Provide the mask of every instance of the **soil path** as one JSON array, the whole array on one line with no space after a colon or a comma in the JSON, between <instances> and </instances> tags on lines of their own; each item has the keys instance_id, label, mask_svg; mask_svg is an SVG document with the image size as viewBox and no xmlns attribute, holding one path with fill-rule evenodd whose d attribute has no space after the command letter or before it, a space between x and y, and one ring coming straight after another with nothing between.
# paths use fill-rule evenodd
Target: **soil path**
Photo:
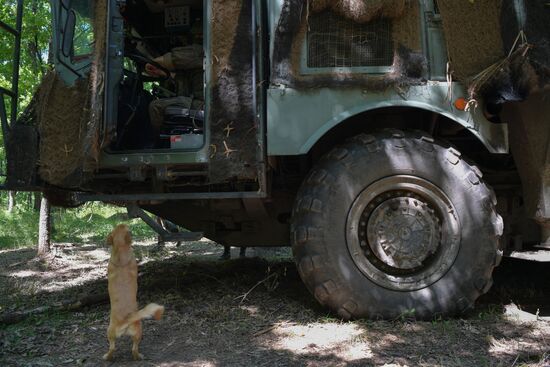
<instances>
[{"instance_id":1,"label":"soil path","mask_svg":"<svg viewBox=\"0 0 550 367\"><path fill-rule=\"evenodd\" d=\"M482 298L473 312L461 319L418 322L408 319L378 322L364 321L342 322L319 306L302 285L288 251L249 250L250 258L218 261L222 248L211 242L201 241L177 248L169 245L159 253L152 252L152 243L138 243L135 247L140 262L139 299L142 305L152 301L166 305L165 317L159 321L145 321L141 351L146 358L138 363L131 360L130 340L120 339L114 363L103 362L101 358L107 347L105 333L108 323L108 305L99 305L75 312L55 312L30 318L18 324L0 327L0 366L323 366L550 366L550 323L536 318L550 315L550 264L511 259L505 259L495 274L495 284L489 294ZM105 270L109 252L103 247L62 244L56 246L54 259L48 263L35 260L31 250L0 251L0 313L30 308L93 293L106 292Z\"/></svg>"}]
</instances>

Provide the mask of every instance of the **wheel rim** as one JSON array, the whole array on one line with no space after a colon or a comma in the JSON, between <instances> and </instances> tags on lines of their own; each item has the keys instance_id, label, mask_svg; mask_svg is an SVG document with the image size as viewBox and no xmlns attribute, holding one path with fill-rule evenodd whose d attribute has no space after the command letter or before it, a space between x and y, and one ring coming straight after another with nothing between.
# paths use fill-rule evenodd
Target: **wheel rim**
<instances>
[{"instance_id":1,"label":"wheel rim","mask_svg":"<svg viewBox=\"0 0 550 367\"><path fill-rule=\"evenodd\" d=\"M377 284L389 289L404 291L418 290L435 283L449 270L457 256L460 245L460 225L453 204L443 191L429 181L418 177L401 175L384 178L368 186L355 200L348 215L347 221L346 242L354 263L365 276Z\"/></svg>"}]
</instances>

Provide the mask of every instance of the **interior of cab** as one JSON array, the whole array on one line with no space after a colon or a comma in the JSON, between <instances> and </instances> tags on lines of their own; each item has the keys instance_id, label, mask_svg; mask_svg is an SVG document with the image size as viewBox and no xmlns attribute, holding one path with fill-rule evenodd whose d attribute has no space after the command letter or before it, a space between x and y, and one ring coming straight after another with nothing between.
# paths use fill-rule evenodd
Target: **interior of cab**
<instances>
[{"instance_id":1,"label":"interior of cab","mask_svg":"<svg viewBox=\"0 0 550 367\"><path fill-rule=\"evenodd\" d=\"M124 76L119 87L118 115L116 139L111 142L110 150L114 152L141 150L179 150L190 151L200 149L204 144L204 85L203 8L203 0L129 0L119 8L125 24L124 39Z\"/></svg>"}]
</instances>

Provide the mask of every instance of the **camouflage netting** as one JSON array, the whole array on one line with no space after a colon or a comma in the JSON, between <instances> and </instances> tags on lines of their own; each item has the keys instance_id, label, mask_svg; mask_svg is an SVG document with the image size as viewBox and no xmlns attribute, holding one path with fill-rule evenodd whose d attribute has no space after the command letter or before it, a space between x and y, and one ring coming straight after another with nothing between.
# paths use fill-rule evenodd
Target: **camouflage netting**
<instances>
[{"instance_id":1,"label":"camouflage netting","mask_svg":"<svg viewBox=\"0 0 550 367\"><path fill-rule=\"evenodd\" d=\"M331 10L340 15L359 23L365 23L378 18L398 18L402 16L406 8L406 0L342 0L338 1L330 0L309 0L309 11L316 12L321 12L327 10Z\"/></svg>"},{"instance_id":2,"label":"camouflage netting","mask_svg":"<svg viewBox=\"0 0 550 367\"><path fill-rule=\"evenodd\" d=\"M212 2L212 24L211 45L213 61L212 70L212 91L210 104L211 142L211 150L210 179L211 183L220 183L229 181L248 180L253 180L257 179L258 146L256 142L257 128L254 115L253 100L253 82L251 62L253 56L251 32L251 1L241 0L217 0Z\"/></svg>"},{"instance_id":3,"label":"camouflage netting","mask_svg":"<svg viewBox=\"0 0 550 367\"><path fill-rule=\"evenodd\" d=\"M425 83L423 77L426 70L426 60L421 51L422 47L420 24L420 11L418 1L410 0L343 0L339 1L317 0L285 0L279 23L276 31L272 70L272 82L295 88L332 87L352 87L356 86L371 90L383 90L390 87L403 87ZM319 73L306 75L300 72L304 41L307 35L310 15L330 11L353 22L362 24L383 18L392 19L393 62L391 66L391 72L381 75L370 75L366 73L336 72Z\"/></svg>"},{"instance_id":4,"label":"camouflage netting","mask_svg":"<svg viewBox=\"0 0 550 367\"><path fill-rule=\"evenodd\" d=\"M513 1L491 0L478 1L456 0L436 0L440 11L454 78L467 83L472 98L482 97L489 102L494 103L524 100L534 90L548 86L550 79L550 57L549 32L550 12L541 1Z\"/></svg>"},{"instance_id":5,"label":"camouflage netting","mask_svg":"<svg viewBox=\"0 0 550 367\"><path fill-rule=\"evenodd\" d=\"M93 170L97 161L99 152L99 139L98 134L102 113L103 80L102 82L105 38L106 8L106 1L102 0L95 3L95 18L94 22L95 40L94 58L91 72L87 78L77 80L73 86L66 85L55 71L47 74L39 87L37 114L38 130L40 138L39 151L39 175L47 183L58 186L72 188L81 186L86 180L86 173Z\"/></svg>"},{"instance_id":6,"label":"camouflage netting","mask_svg":"<svg viewBox=\"0 0 550 367\"><path fill-rule=\"evenodd\" d=\"M106 0L96 0L94 11L94 57L92 61L92 66L89 78L90 99L89 101L90 117L88 121L86 133L86 140L84 146L84 154L83 171L90 172L96 169L98 162L102 143L99 136L100 128L103 116L103 105L104 93L105 57L107 38L106 30L107 28L107 7L109 2ZM105 142L111 141L105 138Z\"/></svg>"},{"instance_id":7,"label":"camouflage netting","mask_svg":"<svg viewBox=\"0 0 550 367\"><path fill-rule=\"evenodd\" d=\"M39 173L42 179L50 184L62 186L73 185L78 182L81 171L83 155L83 145L87 121L90 114L83 112L89 98L88 80L78 80L74 86L67 86L55 72L49 72L42 82L39 93L38 128L40 138L39 153Z\"/></svg>"},{"instance_id":8,"label":"camouflage netting","mask_svg":"<svg viewBox=\"0 0 550 367\"><path fill-rule=\"evenodd\" d=\"M448 51L455 77L462 80L472 77L491 65L505 58L500 30L500 22L501 0L470 1L466 0L438 0L437 3L442 17L444 32L448 47Z\"/></svg>"},{"instance_id":9,"label":"camouflage netting","mask_svg":"<svg viewBox=\"0 0 550 367\"><path fill-rule=\"evenodd\" d=\"M501 24L502 36L505 50L512 49L521 30L525 37L524 41L529 48L527 55L528 67L532 67L538 83L535 87L541 89L550 87L550 8L547 1L539 1L525 0L521 2L521 7L516 9L511 1L507 1L503 2L501 18Z\"/></svg>"}]
</instances>

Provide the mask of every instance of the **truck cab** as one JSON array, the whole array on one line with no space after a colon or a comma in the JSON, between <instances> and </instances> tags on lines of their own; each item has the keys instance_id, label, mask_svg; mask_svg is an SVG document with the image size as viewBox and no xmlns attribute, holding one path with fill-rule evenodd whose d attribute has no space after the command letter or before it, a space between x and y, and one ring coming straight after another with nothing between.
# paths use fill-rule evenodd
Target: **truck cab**
<instances>
[{"instance_id":1,"label":"truck cab","mask_svg":"<svg viewBox=\"0 0 550 367\"><path fill-rule=\"evenodd\" d=\"M490 288L492 272L505 250L545 242L546 211L537 210L546 203L543 153L511 151L513 135L532 140L540 123L526 123L526 103L534 103L536 110L548 108L541 89L509 77L506 87L495 82L505 66L517 68L509 75L523 75L525 62L533 64L520 41L513 43L493 25L516 15L511 9L496 12L496 2L469 3L458 12L454 1L390 0L386 2L293 0L110 0L88 1L52 0L54 70L44 78L36 95L35 118L30 122L6 122L9 168L6 189L43 191L55 205L73 206L88 201L114 202L147 219L147 211L185 227L190 233L233 246L292 246L299 273L316 299L344 318L392 318L412 311L419 318L456 314L470 309L478 297ZM461 39L471 26L501 42L462 59ZM529 161L530 153L537 155L538 167L524 172L515 166ZM524 184L535 180L540 190L534 194Z\"/></svg>"}]
</instances>

